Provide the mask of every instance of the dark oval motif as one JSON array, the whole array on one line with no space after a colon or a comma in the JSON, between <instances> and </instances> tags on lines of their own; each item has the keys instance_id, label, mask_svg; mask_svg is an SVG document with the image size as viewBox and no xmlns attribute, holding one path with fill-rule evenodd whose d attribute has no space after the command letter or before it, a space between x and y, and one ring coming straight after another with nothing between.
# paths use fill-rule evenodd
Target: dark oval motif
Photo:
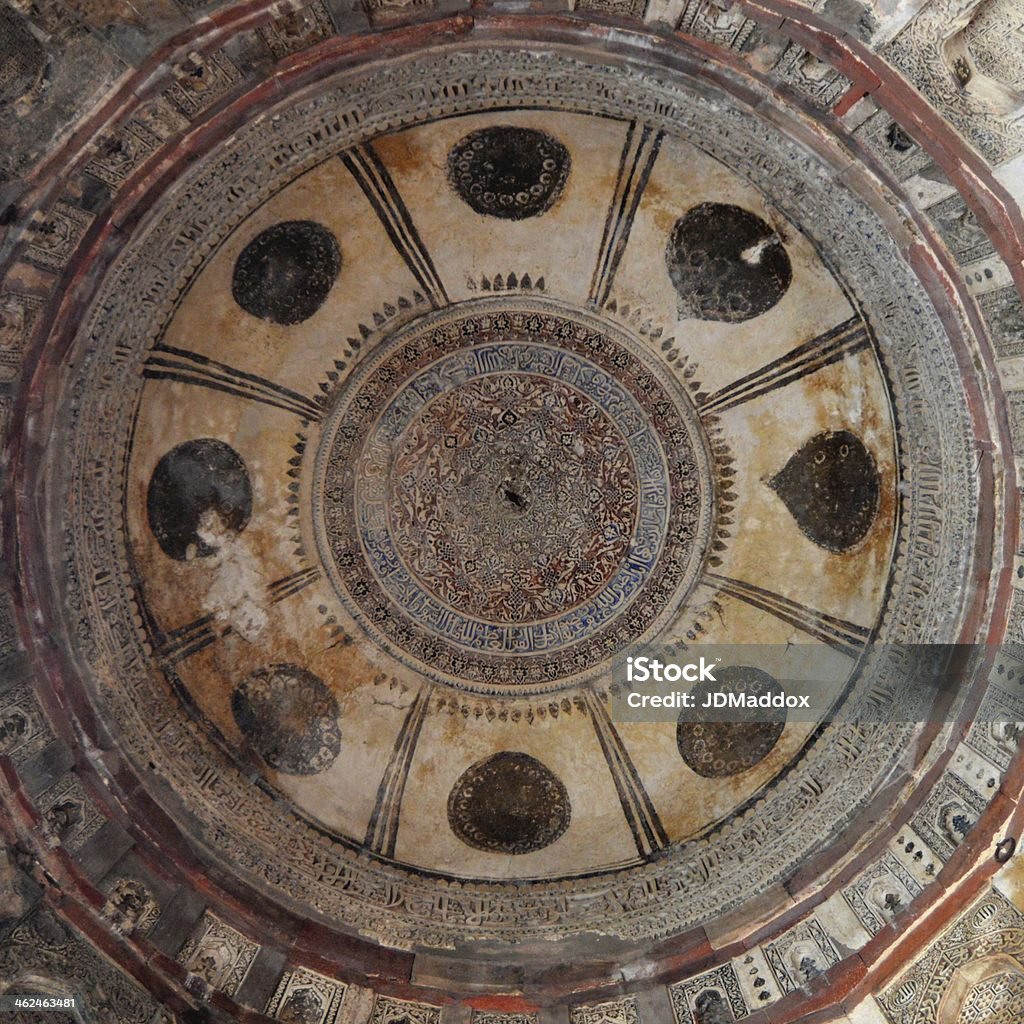
<instances>
[{"instance_id":1,"label":"dark oval motif","mask_svg":"<svg viewBox=\"0 0 1024 1024\"><path fill-rule=\"evenodd\" d=\"M163 456L152 473L147 494L147 515L150 528L164 553L176 560L185 560L191 557L208 557L218 550L200 538L198 532L206 515L216 513L221 527L233 533L241 532L249 521L252 509L252 489L246 464L228 444L214 438L202 438L182 443Z\"/></svg>"},{"instance_id":2,"label":"dark oval motif","mask_svg":"<svg viewBox=\"0 0 1024 1024\"><path fill-rule=\"evenodd\" d=\"M677 725L677 746L684 761L697 774L706 778L722 778L745 772L764 760L777 743L785 727L786 715L785 708L767 710L738 708L705 709L701 707L707 695L716 692L743 694L757 697L784 693L771 675L757 668L746 666L729 666L715 671L716 681L699 683L691 689L696 706L682 710ZM771 720L761 720L770 715Z\"/></svg>"},{"instance_id":3,"label":"dark oval motif","mask_svg":"<svg viewBox=\"0 0 1024 1024\"><path fill-rule=\"evenodd\" d=\"M323 772L333 764L340 750L339 708L336 698L319 678L304 668L290 664L275 664L254 672L233 691L231 703L232 714L239 729L263 761L275 771L291 775L306 776Z\"/></svg>"},{"instance_id":4,"label":"dark oval motif","mask_svg":"<svg viewBox=\"0 0 1024 1024\"><path fill-rule=\"evenodd\" d=\"M526 753L505 751L489 756L470 767L457 781L448 799L448 815L450 826L459 839L475 849L504 854L523 854L537 851L556 841L569 828L571 807L565 786L544 764Z\"/></svg>"},{"instance_id":5,"label":"dark oval motif","mask_svg":"<svg viewBox=\"0 0 1024 1024\"><path fill-rule=\"evenodd\" d=\"M313 221L288 221L276 224L264 230L245 246L235 264L232 282L232 295L240 307L253 316L282 325L297 324L311 317L323 304L340 271L341 253L334 235L325 227Z\"/></svg>"},{"instance_id":6,"label":"dark oval motif","mask_svg":"<svg viewBox=\"0 0 1024 1024\"><path fill-rule=\"evenodd\" d=\"M804 534L817 545L835 553L846 551L858 544L868 533L877 514L880 491L880 479L874 459L859 437L847 430L821 432L806 442L768 483L783 502Z\"/></svg>"},{"instance_id":7,"label":"dark oval motif","mask_svg":"<svg viewBox=\"0 0 1024 1024\"><path fill-rule=\"evenodd\" d=\"M704 203L689 210L674 226L666 252L667 269L678 296L679 315L703 320L739 323L763 314L779 302L792 283L792 268L788 254L777 234L767 222L745 209L728 204Z\"/></svg>"},{"instance_id":8,"label":"dark oval motif","mask_svg":"<svg viewBox=\"0 0 1024 1024\"><path fill-rule=\"evenodd\" d=\"M461 198L477 213L505 219L518 220L539 215L548 211L561 194L569 174L571 163L569 152L562 143L542 131L514 126L494 126L472 132L453 147L448 156L448 175L452 186Z\"/></svg>"}]
</instances>

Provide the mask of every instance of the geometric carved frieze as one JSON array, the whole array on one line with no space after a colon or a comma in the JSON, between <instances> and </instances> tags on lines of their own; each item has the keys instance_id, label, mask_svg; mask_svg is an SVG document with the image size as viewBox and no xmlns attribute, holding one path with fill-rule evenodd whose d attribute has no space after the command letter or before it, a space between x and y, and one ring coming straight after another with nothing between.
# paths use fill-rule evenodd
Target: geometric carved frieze
<instances>
[{"instance_id":1,"label":"geometric carved frieze","mask_svg":"<svg viewBox=\"0 0 1024 1024\"><path fill-rule=\"evenodd\" d=\"M162 95L186 117L192 118L212 105L240 81L242 77L241 72L228 55L221 50L204 56L190 54L188 59L174 68L176 81Z\"/></svg>"},{"instance_id":2,"label":"geometric carved frieze","mask_svg":"<svg viewBox=\"0 0 1024 1024\"><path fill-rule=\"evenodd\" d=\"M160 917L160 907L155 898L146 886L134 878L122 877L117 879L109 889L106 903L101 912L110 923L113 930L121 934L135 933L141 935L148 935Z\"/></svg>"},{"instance_id":3,"label":"geometric carved frieze","mask_svg":"<svg viewBox=\"0 0 1024 1024\"><path fill-rule=\"evenodd\" d=\"M295 1021L301 1024L335 1024L340 1012L346 989L344 984L305 968L298 967L285 972L265 1011L267 1015L286 1021Z\"/></svg>"},{"instance_id":4,"label":"geometric carved frieze","mask_svg":"<svg viewBox=\"0 0 1024 1024\"><path fill-rule=\"evenodd\" d=\"M1002 772L1007 771L1013 758L1019 751L1024 730L1024 696L995 686L990 686L977 715L965 739L965 744L986 758Z\"/></svg>"},{"instance_id":5,"label":"geometric carved frieze","mask_svg":"<svg viewBox=\"0 0 1024 1024\"><path fill-rule=\"evenodd\" d=\"M957 193L927 208L926 214L946 242L957 261L964 265L992 253L993 246L987 234L979 224L973 212L967 207L964 198Z\"/></svg>"},{"instance_id":6,"label":"geometric carved frieze","mask_svg":"<svg viewBox=\"0 0 1024 1024\"><path fill-rule=\"evenodd\" d=\"M570 1009L570 1024L640 1024L639 1014L635 997L627 996L622 998L588 1006L577 1006Z\"/></svg>"},{"instance_id":7,"label":"geometric carved frieze","mask_svg":"<svg viewBox=\"0 0 1024 1024\"><path fill-rule=\"evenodd\" d=\"M930 791L926 799L911 821L911 826L937 855L945 862L951 856L984 811L987 801L957 775L947 771Z\"/></svg>"},{"instance_id":8,"label":"geometric carved frieze","mask_svg":"<svg viewBox=\"0 0 1024 1024\"><path fill-rule=\"evenodd\" d=\"M259 946L209 912L205 912L190 936L178 954L177 959L191 973L203 978L211 988L219 990L230 996L234 994L244 979L259 950Z\"/></svg>"},{"instance_id":9,"label":"geometric carved frieze","mask_svg":"<svg viewBox=\"0 0 1024 1024\"><path fill-rule=\"evenodd\" d=\"M5 5L0 10L0 120L6 120L9 113L15 116L24 115L45 86L44 76L48 60L46 48L31 30L29 21L9 6Z\"/></svg>"},{"instance_id":10,"label":"geometric carved frieze","mask_svg":"<svg viewBox=\"0 0 1024 1024\"><path fill-rule=\"evenodd\" d=\"M44 819L46 829L54 839L72 851L79 851L90 838L98 832L107 819L95 806L76 775L69 773L39 796L37 806Z\"/></svg>"},{"instance_id":11,"label":"geometric carved frieze","mask_svg":"<svg viewBox=\"0 0 1024 1024\"><path fill-rule=\"evenodd\" d=\"M790 43L772 69L772 76L785 82L820 108L829 110L850 86L849 81L827 64L794 43Z\"/></svg>"},{"instance_id":12,"label":"geometric carved frieze","mask_svg":"<svg viewBox=\"0 0 1024 1024\"><path fill-rule=\"evenodd\" d=\"M904 74L953 125L993 164L1005 162L1024 149L1024 130L1020 117L1021 92L1024 75L1021 40L1024 36L1024 13L1018 0L937 0L925 6L892 41L882 48L881 55Z\"/></svg>"},{"instance_id":13,"label":"geometric carved frieze","mask_svg":"<svg viewBox=\"0 0 1024 1024\"><path fill-rule=\"evenodd\" d=\"M1015 454L1019 458L1024 455L1024 390L1005 391L1007 419ZM1023 633L1011 627L1017 625L1015 611L1011 610L1011 625L1008 625L1007 633L1010 638L1018 643ZM1014 598L1018 597L1015 592Z\"/></svg>"},{"instance_id":14,"label":"geometric carved frieze","mask_svg":"<svg viewBox=\"0 0 1024 1024\"><path fill-rule=\"evenodd\" d=\"M142 124L133 119L123 126L119 127L110 135L100 140L95 153L84 170L115 188L119 186L133 169L145 160L160 144L162 140Z\"/></svg>"},{"instance_id":15,"label":"geometric carved frieze","mask_svg":"<svg viewBox=\"0 0 1024 1024\"><path fill-rule=\"evenodd\" d=\"M372 1012L368 1024L440 1024L440 1009L424 1004L381 996L375 996Z\"/></svg>"},{"instance_id":16,"label":"geometric carved frieze","mask_svg":"<svg viewBox=\"0 0 1024 1024\"><path fill-rule=\"evenodd\" d=\"M46 909L36 909L0 942L0 989L58 997L74 994L89 1015L88 1019L113 1024L151 1024L157 1009L150 995L85 941L75 936L67 926Z\"/></svg>"},{"instance_id":17,"label":"geometric carved frieze","mask_svg":"<svg viewBox=\"0 0 1024 1024\"><path fill-rule=\"evenodd\" d=\"M1024 966L1024 914L998 890L990 889L931 944L915 963L900 975L876 998L890 1024L933 1024L938 1018L939 1008L960 971L989 957L998 958L1004 963ZM1003 1018L997 1016L990 1018L970 1013L960 1017L961 1024L1002 1024ZM967 995L967 1008L985 1005L990 995L994 999L1000 993L993 991L975 996ZM1015 1021L1020 1019L1019 1014L1005 1019Z\"/></svg>"},{"instance_id":18,"label":"geometric carved frieze","mask_svg":"<svg viewBox=\"0 0 1024 1024\"><path fill-rule=\"evenodd\" d=\"M891 852L886 851L881 858L862 872L852 884L842 891L843 898L871 936L878 932L900 912L906 908L916 895L922 891L922 886Z\"/></svg>"},{"instance_id":19,"label":"geometric carved frieze","mask_svg":"<svg viewBox=\"0 0 1024 1024\"><path fill-rule=\"evenodd\" d=\"M1024 309L1017 286L1012 284L975 295L976 300L985 318L997 357L1006 358L1024 355Z\"/></svg>"},{"instance_id":20,"label":"geometric carved frieze","mask_svg":"<svg viewBox=\"0 0 1024 1024\"><path fill-rule=\"evenodd\" d=\"M79 242L93 220L93 215L67 202L58 201L33 229L30 242L23 253L25 261L50 272L59 273L67 263Z\"/></svg>"},{"instance_id":21,"label":"geometric carved frieze","mask_svg":"<svg viewBox=\"0 0 1024 1024\"><path fill-rule=\"evenodd\" d=\"M538 1016L533 1013L506 1013L494 1011L475 1011L469 1024L538 1024Z\"/></svg>"},{"instance_id":22,"label":"geometric carved frieze","mask_svg":"<svg viewBox=\"0 0 1024 1024\"><path fill-rule=\"evenodd\" d=\"M742 15L738 8L729 9L730 5L713 0L686 0L677 25L678 31L701 38L730 49L741 51L756 29L756 23Z\"/></svg>"},{"instance_id":23,"label":"geometric carved frieze","mask_svg":"<svg viewBox=\"0 0 1024 1024\"><path fill-rule=\"evenodd\" d=\"M1024 92L1024 7L1019 0L990 0L979 5L964 31L964 39L974 67L985 76L1019 92Z\"/></svg>"},{"instance_id":24,"label":"geometric carved frieze","mask_svg":"<svg viewBox=\"0 0 1024 1024\"><path fill-rule=\"evenodd\" d=\"M280 60L292 53L308 48L334 34L335 30L330 14L322 0L313 0L309 5L297 11L289 12L259 28L257 32L269 50L274 60Z\"/></svg>"},{"instance_id":25,"label":"geometric carved frieze","mask_svg":"<svg viewBox=\"0 0 1024 1024\"><path fill-rule=\"evenodd\" d=\"M43 298L14 292L6 292L0 295L0 382L10 381L16 378L20 370L23 352L28 340L34 322L44 304Z\"/></svg>"},{"instance_id":26,"label":"geometric carved frieze","mask_svg":"<svg viewBox=\"0 0 1024 1024\"><path fill-rule=\"evenodd\" d=\"M1024 1011L1024 969L1014 969L988 978L975 984L966 995L960 1009L959 1024L1018 1024Z\"/></svg>"},{"instance_id":27,"label":"geometric carved frieze","mask_svg":"<svg viewBox=\"0 0 1024 1024\"><path fill-rule=\"evenodd\" d=\"M669 989L669 993L676 1024L701 1024L709 1020L739 1021L750 1012L747 1008L733 964L727 963L704 974L672 985Z\"/></svg>"},{"instance_id":28,"label":"geometric carved frieze","mask_svg":"<svg viewBox=\"0 0 1024 1024\"><path fill-rule=\"evenodd\" d=\"M161 144L187 127L190 119L164 96L157 96L140 104L127 122L113 129L112 133L99 139L90 161L85 167L85 171L116 189L138 165L145 161Z\"/></svg>"},{"instance_id":29,"label":"geometric carved frieze","mask_svg":"<svg viewBox=\"0 0 1024 1024\"><path fill-rule=\"evenodd\" d=\"M41 750L53 739L53 734L39 706L30 684L26 682L0 693L0 755L10 756L16 764L22 764Z\"/></svg>"},{"instance_id":30,"label":"geometric carved frieze","mask_svg":"<svg viewBox=\"0 0 1024 1024\"><path fill-rule=\"evenodd\" d=\"M764 944L763 949L767 961L782 992L787 994L805 985L840 961L841 957L835 946L818 921L812 918L797 925L777 939Z\"/></svg>"},{"instance_id":31,"label":"geometric carved frieze","mask_svg":"<svg viewBox=\"0 0 1024 1024\"><path fill-rule=\"evenodd\" d=\"M894 120L888 111L879 109L873 113L852 133L878 156L899 181L904 182L932 163L930 154Z\"/></svg>"},{"instance_id":32,"label":"geometric carved frieze","mask_svg":"<svg viewBox=\"0 0 1024 1024\"><path fill-rule=\"evenodd\" d=\"M647 0L578 0L575 10L582 11L611 14L621 17L642 19L645 11Z\"/></svg>"},{"instance_id":33,"label":"geometric carved frieze","mask_svg":"<svg viewBox=\"0 0 1024 1024\"><path fill-rule=\"evenodd\" d=\"M362 0L362 6L373 27L383 26L432 11L438 6L437 0Z\"/></svg>"}]
</instances>

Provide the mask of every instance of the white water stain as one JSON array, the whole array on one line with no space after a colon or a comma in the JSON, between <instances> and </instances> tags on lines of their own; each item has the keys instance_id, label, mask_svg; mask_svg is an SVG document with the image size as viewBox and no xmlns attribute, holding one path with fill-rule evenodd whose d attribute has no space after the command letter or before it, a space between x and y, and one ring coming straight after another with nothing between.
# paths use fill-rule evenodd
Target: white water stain
<instances>
[{"instance_id":1,"label":"white water stain","mask_svg":"<svg viewBox=\"0 0 1024 1024\"><path fill-rule=\"evenodd\" d=\"M208 563L213 572L213 581L202 602L205 611L213 614L218 622L226 626L247 642L255 642L269 623L265 602L267 593L259 556L253 552L242 536L229 529L216 511L210 510L202 515L197 531L200 540L215 551L208 558Z\"/></svg>"}]
</instances>

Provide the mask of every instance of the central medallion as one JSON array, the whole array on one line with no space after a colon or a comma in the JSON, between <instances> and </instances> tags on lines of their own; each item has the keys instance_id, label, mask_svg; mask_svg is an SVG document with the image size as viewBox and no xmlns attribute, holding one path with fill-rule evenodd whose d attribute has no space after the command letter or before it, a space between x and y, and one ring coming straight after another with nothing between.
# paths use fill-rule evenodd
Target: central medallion
<instances>
[{"instance_id":1,"label":"central medallion","mask_svg":"<svg viewBox=\"0 0 1024 1024\"><path fill-rule=\"evenodd\" d=\"M609 583L627 557L639 509L638 479L627 441L597 402L561 380L519 373L500 373L478 377L430 402L406 429L392 465L388 513L396 552L418 581L443 604L489 623L504 624L543 620L580 605Z\"/></svg>"},{"instance_id":2,"label":"central medallion","mask_svg":"<svg viewBox=\"0 0 1024 1024\"><path fill-rule=\"evenodd\" d=\"M618 325L543 300L495 297L431 314L383 341L333 397L318 448L311 503L319 553L336 590L357 623L394 657L439 680L480 692L521 692L524 687L550 689L596 673L624 648L652 636L679 608L693 586L711 530L713 495L706 442L695 409L672 372Z\"/></svg>"}]
</instances>

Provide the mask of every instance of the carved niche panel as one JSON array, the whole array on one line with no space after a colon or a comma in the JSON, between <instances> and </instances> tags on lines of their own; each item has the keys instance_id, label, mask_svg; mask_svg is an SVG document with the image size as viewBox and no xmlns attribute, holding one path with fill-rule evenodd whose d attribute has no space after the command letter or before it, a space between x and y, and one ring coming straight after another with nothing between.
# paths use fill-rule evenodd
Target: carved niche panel
<instances>
[{"instance_id":1,"label":"carved niche panel","mask_svg":"<svg viewBox=\"0 0 1024 1024\"><path fill-rule=\"evenodd\" d=\"M935 940L921 957L876 998L890 1024L957 1024L955 1004L959 1002L968 1015L961 1018L959 1024L1002 1024L1003 1017L988 1018L981 1011L993 1009L1000 1014L1003 996L1019 990L1019 981L1014 980L1009 988L993 981L966 993L966 999L956 997L954 986L963 972L974 963L994 956L1007 965L1020 964L1024 951L1024 915L1002 892L992 889L961 915L951 927ZM1008 1021L1019 1021L1019 1004L1016 1015L1004 1018Z\"/></svg>"},{"instance_id":2,"label":"carved niche panel","mask_svg":"<svg viewBox=\"0 0 1024 1024\"><path fill-rule=\"evenodd\" d=\"M989 160L998 164L1024 150L1024 5L1018 0L937 0L927 6L882 52L888 61L900 69Z\"/></svg>"}]
</instances>

